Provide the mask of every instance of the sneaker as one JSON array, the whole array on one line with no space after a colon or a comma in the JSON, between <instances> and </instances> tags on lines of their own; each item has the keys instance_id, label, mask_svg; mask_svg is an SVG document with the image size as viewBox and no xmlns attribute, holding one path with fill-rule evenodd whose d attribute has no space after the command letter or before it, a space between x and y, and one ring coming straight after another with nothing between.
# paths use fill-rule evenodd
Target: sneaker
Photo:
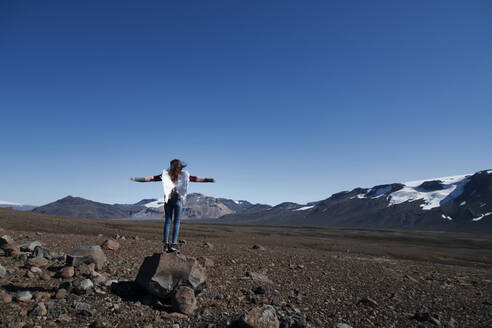
<instances>
[{"instance_id":1,"label":"sneaker","mask_svg":"<svg viewBox=\"0 0 492 328\"><path fill-rule=\"evenodd\" d=\"M177 252L178 250L178 248L176 244L172 244L169 248L169 252Z\"/></svg>"},{"instance_id":2,"label":"sneaker","mask_svg":"<svg viewBox=\"0 0 492 328\"><path fill-rule=\"evenodd\" d=\"M169 247L170 249L169 243L168 245L167 243L163 245L163 253L168 253L169 251Z\"/></svg>"}]
</instances>

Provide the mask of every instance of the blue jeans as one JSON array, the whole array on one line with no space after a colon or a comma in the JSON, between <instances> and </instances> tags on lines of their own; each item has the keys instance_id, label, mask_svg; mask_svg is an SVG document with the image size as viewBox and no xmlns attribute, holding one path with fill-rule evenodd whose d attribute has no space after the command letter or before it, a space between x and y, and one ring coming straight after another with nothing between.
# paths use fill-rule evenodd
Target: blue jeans
<instances>
[{"instance_id":1,"label":"blue jeans","mask_svg":"<svg viewBox=\"0 0 492 328\"><path fill-rule=\"evenodd\" d=\"M171 223L174 218L174 226L173 233L172 244L177 244L178 236L180 225L180 221L183 208L183 201L180 199L176 201L169 201L165 204L164 208L165 212L164 238L163 242L166 244L169 243L169 238Z\"/></svg>"}]
</instances>

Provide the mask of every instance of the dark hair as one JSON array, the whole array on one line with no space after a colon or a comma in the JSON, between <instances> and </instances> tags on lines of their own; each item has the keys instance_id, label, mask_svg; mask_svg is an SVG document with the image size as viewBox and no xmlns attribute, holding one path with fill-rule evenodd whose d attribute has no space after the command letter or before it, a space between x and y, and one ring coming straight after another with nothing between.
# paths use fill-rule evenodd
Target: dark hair
<instances>
[{"instance_id":1,"label":"dark hair","mask_svg":"<svg viewBox=\"0 0 492 328\"><path fill-rule=\"evenodd\" d=\"M186 164L182 163L181 161L177 159L173 159L170 163L169 174L170 177L173 182L176 183L181 172L184 167L186 167Z\"/></svg>"}]
</instances>

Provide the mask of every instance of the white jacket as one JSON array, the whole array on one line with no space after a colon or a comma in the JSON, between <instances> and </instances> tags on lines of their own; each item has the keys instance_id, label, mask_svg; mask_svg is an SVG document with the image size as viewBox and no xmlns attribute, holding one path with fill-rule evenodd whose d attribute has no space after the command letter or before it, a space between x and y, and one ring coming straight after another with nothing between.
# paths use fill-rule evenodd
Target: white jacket
<instances>
[{"instance_id":1,"label":"white jacket","mask_svg":"<svg viewBox=\"0 0 492 328\"><path fill-rule=\"evenodd\" d=\"M189 172L185 170L182 171L177 180L176 184L172 181L167 170L163 170L162 176L162 180L164 193L164 200L166 204L169 199L172 189L176 188L178 191L180 199L184 202L186 199L187 190L190 176Z\"/></svg>"}]
</instances>

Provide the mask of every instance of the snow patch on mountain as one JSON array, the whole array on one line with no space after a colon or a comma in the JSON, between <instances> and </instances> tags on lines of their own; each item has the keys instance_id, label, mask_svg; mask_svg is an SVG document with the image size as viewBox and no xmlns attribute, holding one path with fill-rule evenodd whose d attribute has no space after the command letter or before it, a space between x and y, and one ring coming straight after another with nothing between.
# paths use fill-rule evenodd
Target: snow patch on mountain
<instances>
[{"instance_id":1,"label":"snow patch on mountain","mask_svg":"<svg viewBox=\"0 0 492 328\"><path fill-rule=\"evenodd\" d=\"M442 216L442 218L450 220L453 220L453 218L444 214L440 215Z\"/></svg>"},{"instance_id":2,"label":"snow patch on mountain","mask_svg":"<svg viewBox=\"0 0 492 328\"><path fill-rule=\"evenodd\" d=\"M147 203L144 206L148 208L159 208L163 206L164 206L164 199L157 199L157 200Z\"/></svg>"},{"instance_id":3,"label":"snow patch on mountain","mask_svg":"<svg viewBox=\"0 0 492 328\"><path fill-rule=\"evenodd\" d=\"M389 201L389 206L400 204L406 202L411 202L423 199L424 203L420 205L423 210L429 210L440 206L450 200L458 197L462 194L464 186L469 180L468 177L471 175L461 175L457 176L438 178L440 179L412 181L404 183L404 187L401 189L388 195ZM422 184L427 181L434 181L439 180L441 183L442 189L429 191L421 187Z\"/></svg>"},{"instance_id":4,"label":"snow patch on mountain","mask_svg":"<svg viewBox=\"0 0 492 328\"><path fill-rule=\"evenodd\" d=\"M485 213L476 218L473 218L472 221L478 221L485 217L486 216L491 215L492 213L492 212L488 212L490 213Z\"/></svg>"},{"instance_id":5,"label":"snow patch on mountain","mask_svg":"<svg viewBox=\"0 0 492 328\"><path fill-rule=\"evenodd\" d=\"M314 205L310 205L312 206L305 206L294 210L299 211L306 210L310 209L314 207Z\"/></svg>"}]
</instances>

